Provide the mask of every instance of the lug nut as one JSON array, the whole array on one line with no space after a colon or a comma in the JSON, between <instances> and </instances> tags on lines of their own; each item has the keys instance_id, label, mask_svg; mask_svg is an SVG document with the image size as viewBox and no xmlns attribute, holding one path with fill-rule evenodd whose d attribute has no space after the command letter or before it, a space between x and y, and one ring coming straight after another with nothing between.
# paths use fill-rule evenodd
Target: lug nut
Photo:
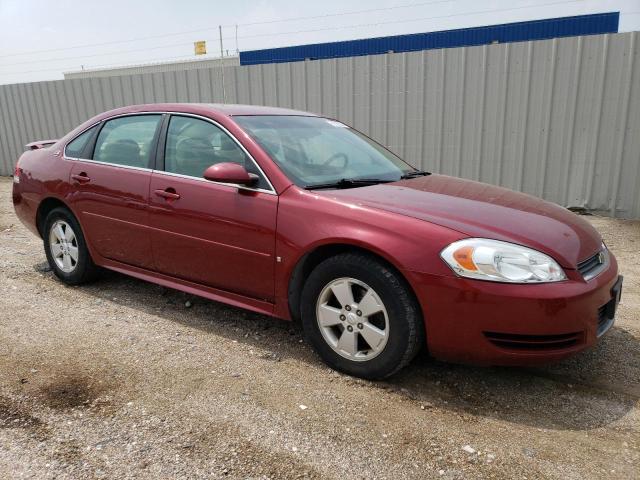
<instances>
[{"instance_id":1,"label":"lug nut","mask_svg":"<svg viewBox=\"0 0 640 480\"><path fill-rule=\"evenodd\" d=\"M341 314L340 317L339 317L341 321L344 321L346 319L345 315Z\"/></svg>"},{"instance_id":2,"label":"lug nut","mask_svg":"<svg viewBox=\"0 0 640 480\"><path fill-rule=\"evenodd\" d=\"M361 310L357 310L356 312L357 316L362 316L362 312Z\"/></svg>"},{"instance_id":3,"label":"lug nut","mask_svg":"<svg viewBox=\"0 0 640 480\"><path fill-rule=\"evenodd\" d=\"M358 329L363 329L363 325L362 323L358 323L357 325Z\"/></svg>"},{"instance_id":4,"label":"lug nut","mask_svg":"<svg viewBox=\"0 0 640 480\"><path fill-rule=\"evenodd\" d=\"M350 305L346 305L345 308L346 311L351 311L351 307Z\"/></svg>"},{"instance_id":5,"label":"lug nut","mask_svg":"<svg viewBox=\"0 0 640 480\"><path fill-rule=\"evenodd\" d=\"M347 325L347 330L350 332L354 331L353 330L353 328L350 324L348 327Z\"/></svg>"}]
</instances>

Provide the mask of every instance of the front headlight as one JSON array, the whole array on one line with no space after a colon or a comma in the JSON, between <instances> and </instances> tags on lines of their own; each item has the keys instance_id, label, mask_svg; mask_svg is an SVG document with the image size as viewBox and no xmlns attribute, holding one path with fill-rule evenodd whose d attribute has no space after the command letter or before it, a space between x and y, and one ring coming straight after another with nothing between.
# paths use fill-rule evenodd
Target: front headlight
<instances>
[{"instance_id":1,"label":"front headlight","mask_svg":"<svg viewBox=\"0 0 640 480\"><path fill-rule=\"evenodd\" d=\"M501 282L520 283L538 283L562 281L567 278L561 267L550 257L538 251L512 243L488 239L476 238L471 238L452 243L441 252L442 259L460 276L477 279Z\"/></svg>"}]
</instances>

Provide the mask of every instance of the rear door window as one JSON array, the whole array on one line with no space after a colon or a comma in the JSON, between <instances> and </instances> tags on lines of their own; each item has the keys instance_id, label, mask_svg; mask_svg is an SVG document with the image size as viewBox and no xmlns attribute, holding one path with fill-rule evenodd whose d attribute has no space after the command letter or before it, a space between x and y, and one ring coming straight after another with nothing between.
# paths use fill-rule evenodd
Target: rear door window
<instances>
[{"instance_id":1,"label":"rear door window","mask_svg":"<svg viewBox=\"0 0 640 480\"><path fill-rule=\"evenodd\" d=\"M107 121L98 136L95 146L93 160L101 162L119 165L143 168L150 168L151 162L151 155L161 117L161 115L135 115L117 118Z\"/></svg>"}]
</instances>

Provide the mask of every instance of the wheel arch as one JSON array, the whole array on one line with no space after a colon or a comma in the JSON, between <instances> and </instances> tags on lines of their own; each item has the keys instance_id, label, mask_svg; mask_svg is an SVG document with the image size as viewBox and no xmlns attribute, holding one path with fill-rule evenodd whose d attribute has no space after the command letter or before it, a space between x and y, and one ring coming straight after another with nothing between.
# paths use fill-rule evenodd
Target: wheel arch
<instances>
[{"instance_id":1,"label":"wheel arch","mask_svg":"<svg viewBox=\"0 0 640 480\"><path fill-rule=\"evenodd\" d=\"M419 307L420 303L410 282L397 265L391 260L374 249L364 246L346 242L334 242L318 245L302 255L297 261L289 278L287 296L290 316L294 321L299 322L301 317L300 306L300 300L304 283L313 269L323 261L333 256L344 253L357 253L374 258L393 271L403 281Z\"/></svg>"},{"instance_id":2,"label":"wheel arch","mask_svg":"<svg viewBox=\"0 0 640 480\"><path fill-rule=\"evenodd\" d=\"M43 237L44 223L47 216L53 209L60 207L67 209L77 220L77 217L68 205L63 201L56 197L47 197L41 201L38 207L36 214L36 228L42 239Z\"/></svg>"}]
</instances>

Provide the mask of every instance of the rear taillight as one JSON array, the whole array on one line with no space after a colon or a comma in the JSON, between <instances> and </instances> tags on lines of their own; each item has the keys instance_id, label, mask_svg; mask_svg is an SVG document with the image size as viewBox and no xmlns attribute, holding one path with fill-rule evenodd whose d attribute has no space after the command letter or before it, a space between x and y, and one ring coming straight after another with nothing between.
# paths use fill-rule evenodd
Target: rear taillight
<instances>
[{"instance_id":1,"label":"rear taillight","mask_svg":"<svg viewBox=\"0 0 640 480\"><path fill-rule=\"evenodd\" d=\"M18 165L16 164L13 177L13 182L17 184L20 183L20 169Z\"/></svg>"}]
</instances>

